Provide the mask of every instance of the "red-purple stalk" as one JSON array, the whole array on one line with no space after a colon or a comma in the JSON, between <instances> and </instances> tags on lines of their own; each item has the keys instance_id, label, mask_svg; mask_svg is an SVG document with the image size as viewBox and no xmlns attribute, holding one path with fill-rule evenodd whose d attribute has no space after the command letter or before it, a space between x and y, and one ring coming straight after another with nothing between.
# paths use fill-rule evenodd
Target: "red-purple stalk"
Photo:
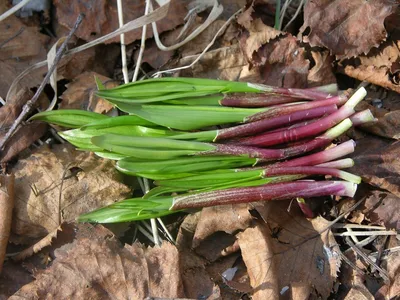
<instances>
[{"instance_id":1,"label":"red-purple stalk","mask_svg":"<svg viewBox=\"0 0 400 300\"><path fill-rule=\"evenodd\" d=\"M279 127L283 125L289 125L300 121L312 119L320 117L326 114L331 114L337 110L337 105L329 105L306 110L308 111L300 111L296 112L286 115L280 116L273 118L265 119L232 127L219 130L215 139L215 141L237 137L248 135L256 134L262 132L266 130L273 129Z\"/></svg>"},{"instance_id":2,"label":"red-purple stalk","mask_svg":"<svg viewBox=\"0 0 400 300\"><path fill-rule=\"evenodd\" d=\"M318 107L333 105L341 106L346 102L348 98L344 95L338 95L340 96L335 96L327 99L318 101L314 101L306 103L292 105L288 105L272 107L263 112L256 113L246 118L244 122L252 122L260 120L283 115L293 113L297 111L306 110Z\"/></svg>"},{"instance_id":3,"label":"red-purple stalk","mask_svg":"<svg viewBox=\"0 0 400 300\"><path fill-rule=\"evenodd\" d=\"M211 206L252 202L259 201L282 200L298 197L312 197L332 195L345 196L353 197L357 189L357 185L353 183L342 181L297 181L293 182L289 182L273 184L268 184L254 187L236 188L227 189L182 196L173 197L173 204L170 210L176 210L188 208L205 207Z\"/></svg>"},{"instance_id":4,"label":"red-purple stalk","mask_svg":"<svg viewBox=\"0 0 400 300\"><path fill-rule=\"evenodd\" d=\"M276 132L269 133L269 132L259 135L238 139L234 142L240 145L257 146L265 147L279 144L295 142L305 138L314 136L328 129L354 114L354 107L365 97L366 93L365 89L358 89L353 95L345 104L336 111L331 114L312 123L307 125ZM311 103L317 103L316 101Z\"/></svg>"},{"instance_id":5,"label":"red-purple stalk","mask_svg":"<svg viewBox=\"0 0 400 300\"><path fill-rule=\"evenodd\" d=\"M290 175L328 175L342 179L359 184L361 182L361 178L358 176L338 169L314 166L287 167L277 166L266 167L262 172L262 175L264 178L273 176Z\"/></svg>"},{"instance_id":6,"label":"red-purple stalk","mask_svg":"<svg viewBox=\"0 0 400 300\"><path fill-rule=\"evenodd\" d=\"M324 150L316 153L301 157L282 162L277 163L276 166L287 167L302 166L306 166L306 165L310 166L317 165L331 161L339 158L354 152L356 143L352 140L350 140L329 149Z\"/></svg>"},{"instance_id":7,"label":"red-purple stalk","mask_svg":"<svg viewBox=\"0 0 400 300\"><path fill-rule=\"evenodd\" d=\"M327 131L323 134L311 140L295 146L279 149L264 149L255 147L231 145L229 144L209 144L214 146L215 149L207 151L199 152L198 155L204 154L205 155L222 155L247 156L251 158L259 158L265 161L283 159L303 154L318 148L326 147L328 145L336 138L353 126L349 119L345 119L340 123Z\"/></svg>"}]
</instances>

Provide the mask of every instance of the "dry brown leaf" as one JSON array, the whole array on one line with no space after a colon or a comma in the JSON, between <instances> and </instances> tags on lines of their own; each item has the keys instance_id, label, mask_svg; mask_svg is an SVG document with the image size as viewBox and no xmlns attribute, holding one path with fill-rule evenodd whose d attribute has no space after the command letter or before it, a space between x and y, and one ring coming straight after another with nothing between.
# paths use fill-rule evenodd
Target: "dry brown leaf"
<instances>
[{"instance_id":1,"label":"dry brown leaf","mask_svg":"<svg viewBox=\"0 0 400 300\"><path fill-rule=\"evenodd\" d=\"M204 239L216 232L221 231L225 232L229 234L233 234L248 227L251 223L252 217L249 212L247 204L238 204L236 205L228 205L211 207L203 208L200 215L193 240L192 247L196 248Z\"/></svg>"},{"instance_id":2,"label":"dry brown leaf","mask_svg":"<svg viewBox=\"0 0 400 300\"><path fill-rule=\"evenodd\" d=\"M387 138L396 139L400 139L400 110L396 107L396 103L400 103L400 95L396 94L396 97L391 97L387 99L382 100L378 98L374 98L371 100L375 100L379 99L379 103L383 103L383 107L376 107L365 102L357 106L358 111L362 110L369 109L377 120L376 122L363 124L359 127L364 131L366 131L375 135ZM385 102L389 103L389 107L386 108ZM394 109L391 111L389 110Z\"/></svg>"},{"instance_id":3,"label":"dry brown leaf","mask_svg":"<svg viewBox=\"0 0 400 300\"><path fill-rule=\"evenodd\" d=\"M368 53L372 47L378 47L381 42L384 41L387 35L384 25L384 21L386 17L393 13L398 3L390 0L377 0L373 1L355 0L351 1L341 0L318 0L314 1L308 1L304 9L304 23L300 30L303 35L308 27L311 31L303 38L313 46L322 46L327 48L339 58L356 56L361 54Z\"/></svg>"},{"instance_id":4,"label":"dry brown leaf","mask_svg":"<svg viewBox=\"0 0 400 300\"><path fill-rule=\"evenodd\" d=\"M332 71L333 58L328 51L316 52L318 51L310 51L315 64L310 70L307 77L308 85L310 87L320 86L329 84L336 83L336 78Z\"/></svg>"},{"instance_id":5,"label":"dry brown leaf","mask_svg":"<svg viewBox=\"0 0 400 300\"><path fill-rule=\"evenodd\" d=\"M259 50L266 43L284 33L271 27L266 25L263 21L262 16L257 16L256 12L254 5L254 0L243 13L239 16L237 20L238 24L242 26L246 30L240 38L240 44L246 57L249 62L253 63L253 53Z\"/></svg>"},{"instance_id":6,"label":"dry brown leaf","mask_svg":"<svg viewBox=\"0 0 400 300\"><path fill-rule=\"evenodd\" d=\"M52 240L56 238L58 233L61 229L61 224L60 226L51 232L45 237L33 245L26 249L18 253L17 255L13 256L14 261L24 260L24 259L33 255L49 245L51 245L52 241Z\"/></svg>"},{"instance_id":7,"label":"dry brown leaf","mask_svg":"<svg viewBox=\"0 0 400 300\"><path fill-rule=\"evenodd\" d=\"M117 11L117 0L108 1L104 0L89 2L82 2L70 0L66 1L56 0L54 3L57 12L58 22L70 29L72 28L79 14L85 12L85 18L83 22L76 32L76 36L86 41L90 41L105 35L115 30L119 27ZM166 17L156 23L159 33L170 30L183 23L183 19L187 12L186 7L187 1L183 0L172 0ZM129 0L123 2L123 18L126 23L144 15L145 5L145 1ZM141 39L141 29L136 29L125 34L125 43L129 44L136 40ZM152 30L147 30L146 39L153 36ZM119 42L119 37L108 41L105 43Z\"/></svg>"},{"instance_id":8,"label":"dry brown leaf","mask_svg":"<svg viewBox=\"0 0 400 300\"><path fill-rule=\"evenodd\" d=\"M260 82L258 71L254 68L250 70L247 61L242 52L239 46L236 43L235 45L218 49L207 53L191 68L180 71L180 77L184 76L202 78L217 78L234 81L252 79L247 81ZM168 66L171 67L180 67L189 65L194 61L196 57L188 57L180 59L177 65Z\"/></svg>"},{"instance_id":9,"label":"dry brown leaf","mask_svg":"<svg viewBox=\"0 0 400 300\"><path fill-rule=\"evenodd\" d=\"M15 197L14 196L14 180L15 178L13 174L9 175L0 175L0 274L2 271L3 264L5 257L6 251L8 244L10 233L13 214L12 214L14 206Z\"/></svg>"},{"instance_id":10,"label":"dry brown leaf","mask_svg":"<svg viewBox=\"0 0 400 300\"><path fill-rule=\"evenodd\" d=\"M4 148L1 152L0 157L0 163L4 163L9 161L21 152L26 149L34 142L40 138L46 133L48 128L48 124L43 122L34 121L26 125L23 125L17 129L17 130L14 134L8 141Z\"/></svg>"},{"instance_id":11,"label":"dry brown leaf","mask_svg":"<svg viewBox=\"0 0 400 300\"><path fill-rule=\"evenodd\" d=\"M253 293L252 298L256 300L261 299L279 299L279 279L277 270L278 266L275 262L270 260L274 255L271 243L270 234L269 230L263 225L258 224L253 228L249 228L237 235L242 254L243 259L246 265L250 279L250 283L253 288Z\"/></svg>"},{"instance_id":12,"label":"dry brown leaf","mask_svg":"<svg viewBox=\"0 0 400 300\"><path fill-rule=\"evenodd\" d=\"M110 103L105 100L101 98L96 97L94 93L97 91L97 86L95 81L95 77L99 78L104 84L106 88L112 88L118 86L118 83L106 77L94 72L84 72L74 79L73 82L66 85L67 89L62 95L61 97L63 101L60 103L59 108L64 109L80 109L93 111L99 113L105 113L111 110L113 107Z\"/></svg>"},{"instance_id":13,"label":"dry brown leaf","mask_svg":"<svg viewBox=\"0 0 400 300\"><path fill-rule=\"evenodd\" d=\"M185 293L188 298L206 298L211 297L216 294L218 297L219 291L208 274L205 267L207 261L192 251L191 246L199 217L199 213L195 213L187 216L180 227L179 230L176 241L180 257L179 256L182 272L182 279Z\"/></svg>"},{"instance_id":14,"label":"dry brown leaf","mask_svg":"<svg viewBox=\"0 0 400 300\"><path fill-rule=\"evenodd\" d=\"M400 295L400 251L390 252L390 254L383 259L382 263L382 267L386 269L388 273L390 279L390 283L383 286L376 292L374 299L380 300L393 299L397 299ZM395 236L392 236L389 245L389 249L400 246L399 242Z\"/></svg>"},{"instance_id":15,"label":"dry brown leaf","mask_svg":"<svg viewBox=\"0 0 400 300\"><path fill-rule=\"evenodd\" d=\"M6 131L7 127L11 126L12 124L21 112L22 108L28 100L33 97L33 93L27 88L22 88L7 102L4 106L0 107L0 135L1 137Z\"/></svg>"},{"instance_id":16,"label":"dry brown leaf","mask_svg":"<svg viewBox=\"0 0 400 300\"><path fill-rule=\"evenodd\" d=\"M50 39L47 35L41 34L38 26L24 24L20 19L13 15L0 23L0 67L1 71L0 90L0 97L5 99L8 90L15 77L31 65L45 59L47 54L46 47L49 43ZM28 87L33 87L41 83L45 71L40 71L31 73L20 82L19 88Z\"/></svg>"},{"instance_id":17,"label":"dry brown leaf","mask_svg":"<svg viewBox=\"0 0 400 300\"><path fill-rule=\"evenodd\" d=\"M396 196L400 198L400 165L399 160L400 146L400 142L392 142L379 138L369 136L369 137L358 140L356 149L352 156L356 164L349 171L362 177L363 181L378 187L389 191Z\"/></svg>"},{"instance_id":18,"label":"dry brown leaf","mask_svg":"<svg viewBox=\"0 0 400 300\"><path fill-rule=\"evenodd\" d=\"M203 257L209 262L213 262L217 260L222 257L226 256L234 252L239 251L239 248L234 246L235 242L235 236L220 231L215 233L208 237L204 240L195 248L195 252L199 255Z\"/></svg>"},{"instance_id":19,"label":"dry brown leaf","mask_svg":"<svg viewBox=\"0 0 400 300\"><path fill-rule=\"evenodd\" d=\"M54 230L64 221L74 220L79 215L126 198L130 193L130 189L118 181L118 174L110 161L99 158L90 153L76 151L69 144L55 145L51 151L45 146L25 159L19 160L14 169L16 176L16 191L15 218L13 222L13 233L21 236L25 243L32 243L32 238L37 239L42 238ZM68 171L73 167L77 167L82 171L75 175ZM61 200L59 191L62 186Z\"/></svg>"},{"instance_id":20,"label":"dry brown leaf","mask_svg":"<svg viewBox=\"0 0 400 300\"><path fill-rule=\"evenodd\" d=\"M338 71L361 81L366 81L400 93L400 69L399 65L400 61L400 41L389 41L381 45L380 49L373 49L365 56L360 56L353 60L349 60L342 61L339 65Z\"/></svg>"},{"instance_id":21,"label":"dry brown leaf","mask_svg":"<svg viewBox=\"0 0 400 300\"><path fill-rule=\"evenodd\" d=\"M387 192L374 190L369 192L367 197L363 205L362 211L371 222L375 224L383 224L385 227L393 229L400 230L400 198L399 198L392 194Z\"/></svg>"},{"instance_id":22,"label":"dry brown leaf","mask_svg":"<svg viewBox=\"0 0 400 300\"><path fill-rule=\"evenodd\" d=\"M0 275L0 299L7 299L20 289L23 286L33 281L34 279L30 273L20 264L17 264L9 260L4 264L2 273Z\"/></svg>"},{"instance_id":23,"label":"dry brown leaf","mask_svg":"<svg viewBox=\"0 0 400 300\"><path fill-rule=\"evenodd\" d=\"M296 38L289 34L284 37L279 37L262 46L257 53L253 54L253 62L255 65L260 67L260 72L263 83L274 86L296 88L306 88L309 69L309 61L306 57L305 53L305 49L300 46Z\"/></svg>"},{"instance_id":24,"label":"dry brown leaf","mask_svg":"<svg viewBox=\"0 0 400 300\"><path fill-rule=\"evenodd\" d=\"M345 297L344 300L374 300L374 298L372 295L365 286L359 286L355 287L352 287Z\"/></svg>"},{"instance_id":25,"label":"dry brown leaf","mask_svg":"<svg viewBox=\"0 0 400 300\"><path fill-rule=\"evenodd\" d=\"M254 203L255 207L267 224L260 224L255 228L244 230L245 239L241 241L241 235L239 235L239 244L243 244L246 255L242 254L250 276L257 279L252 286L255 292L282 292L285 287L290 288L291 295L308 294L314 289L325 299L328 297L335 281L340 263L337 245L332 234L329 230L321 234L318 233L325 229L329 223L324 218L318 217L310 221L305 218L298 207L292 205L288 213L289 201L280 201L265 203ZM278 280L278 288L276 289L275 280Z\"/></svg>"},{"instance_id":26,"label":"dry brown leaf","mask_svg":"<svg viewBox=\"0 0 400 300\"><path fill-rule=\"evenodd\" d=\"M175 298L184 297L180 276L178 252L173 245L165 243L159 248L147 249L138 244L121 246L111 233L108 238L99 238L95 236L91 238L78 238L67 250L61 251L49 268L37 275L35 281L23 287L13 296L8 299L34 299L43 297L57 299L103 299L107 298L122 299L144 299L148 297L158 297Z\"/></svg>"}]
</instances>

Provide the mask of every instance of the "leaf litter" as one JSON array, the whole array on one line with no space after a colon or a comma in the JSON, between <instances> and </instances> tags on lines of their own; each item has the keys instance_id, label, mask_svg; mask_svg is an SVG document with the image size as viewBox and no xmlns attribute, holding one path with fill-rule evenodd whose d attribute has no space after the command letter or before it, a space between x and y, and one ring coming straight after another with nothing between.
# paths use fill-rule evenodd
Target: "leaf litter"
<instances>
[{"instance_id":1,"label":"leaf litter","mask_svg":"<svg viewBox=\"0 0 400 300\"><path fill-rule=\"evenodd\" d=\"M30 145L41 135L50 136L45 129L39 130L33 122L20 127L21 136L15 135L15 140L24 142L13 150L3 150L0 157L16 175L16 206L13 218L11 242L22 245L17 258L36 259L43 253L51 256L50 262L34 274L34 282L21 271L19 285L0 285L2 295L10 296L26 283L11 299L41 295L103 298L104 292L117 297L138 296L222 299L237 299L242 296L256 299L279 298L301 299L339 294L337 284L341 282L346 299L361 297L390 298L399 294L397 251L388 251L399 246L393 236L384 244L378 244L378 238L360 250L374 258L375 249L381 249L376 258L380 266L386 269L391 281L386 283L362 276L340 259L339 245L347 249L344 254L352 259L349 246L329 230L323 231L337 215L335 202L325 200L315 211L316 218L308 221L297 208L297 204L288 202L214 207L186 216L180 226L176 246L166 243L153 248L132 242L132 231L127 224L118 238L102 226L80 225L67 244L62 245L64 221L73 221L80 214L131 196L131 189L122 183L109 162L77 151L66 145L42 146L36 150ZM228 79L304 89L337 82L341 89L354 88L362 81L398 92L399 61L397 3L388 0L374 1L309 1L287 32L274 29L275 1L256 1L247 2L238 18L221 35L210 50L192 67L175 73L180 76ZM363 126L351 133L358 139L352 172L359 174L369 185L364 204L343 217L348 224L368 225L377 224L398 230L399 174L397 163L398 143L391 139L398 139L400 130L397 122L400 106L391 94L383 93L370 100L367 107L373 110L378 122ZM104 113L112 108L92 96L95 75L103 81L121 80L118 43L98 46L72 56L60 65L58 87L63 93L57 108L82 108ZM4 97L11 82L30 63L43 60L46 54L41 49L49 37L39 32L38 20L32 18L22 33L17 31L26 20L13 16L6 20L13 26L3 32L0 41L12 37L11 41L0 47L0 63L7 77L0 84L0 96ZM227 18L234 13L225 0L222 20L217 20L192 42L174 51L161 52L157 49L148 29L142 76L148 76L160 69L169 69L189 65L208 44ZM116 2L98 1L87 10L87 16L76 36L86 42L117 29L118 25ZM188 9L185 1L173 1L168 16L157 23L161 39L168 45L175 43ZM56 34L71 28L82 9L81 3L54 1ZM135 53L127 64L130 71L137 59L141 29L125 34L125 41ZM133 4L126 2L124 12L125 23L143 15L145 1ZM22 105L8 102L0 110L8 127L18 115ZM39 84L43 74L37 71L22 81L22 87L32 88ZM282 16L284 26L295 13L297 4L282 0L282 7L289 6ZM354 255L353 263L367 274L375 267ZM14 262L6 261L2 277L10 280ZM347 279L338 275L339 268L352 270ZM348 202L341 212L354 204L353 199L336 199L341 203ZM23 37L28 33L34 36L25 50ZM202 15L197 15L197 24L206 18ZM235 1L235 6L242 7L245 1ZM19 56L21 61L4 58ZM17 46L12 54L9 45ZM378 281L374 287L367 282ZM331 211L324 206L334 205Z\"/></svg>"}]
</instances>

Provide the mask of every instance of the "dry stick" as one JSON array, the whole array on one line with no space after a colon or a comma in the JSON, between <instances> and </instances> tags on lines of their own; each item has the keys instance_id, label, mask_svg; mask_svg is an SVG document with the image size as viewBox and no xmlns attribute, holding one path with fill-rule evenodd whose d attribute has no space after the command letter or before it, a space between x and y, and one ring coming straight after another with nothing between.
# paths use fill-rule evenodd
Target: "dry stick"
<instances>
[{"instance_id":1,"label":"dry stick","mask_svg":"<svg viewBox=\"0 0 400 300\"><path fill-rule=\"evenodd\" d=\"M142 28L142 35L140 48L137 60L132 80L132 82L135 82L137 79L139 71L141 64L141 62L145 48L145 44L147 28L147 24L145 24ZM145 12L145 16L148 15L150 6L150 1L152 0L146 0Z\"/></svg>"},{"instance_id":2,"label":"dry stick","mask_svg":"<svg viewBox=\"0 0 400 300\"><path fill-rule=\"evenodd\" d=\"M10 128L7 133L3 139L0 143L0 149L2 149L6 143L13 134L22 121L25 119L32 109L32 108L38 99L41 93L44 89L46 84L48 83L51 76L54 71L67 48L67 44L72 37L76 30L77 30L83 19L83 14L80 14L77 19L76 23L57 52L56 57L53 64L47 73L44 79L38 89L34 95L31 100L30 100L25 104L21 113Z\"/></svg>"},{"instance_id":3,"label":"dry stick","mask_svg":"<svg viewBox=\"0 0 400 300\"><path fill-rule=\"evenodd\" d=\"M0 16L0 22L7 18L16 12L24 6L29 2L32 0L23 0L16 5L11 8L1 15Z\"/></svg>"},{"instance_id":4,"label":"dry stick","mask_svg":"<svg viewBox=\"0 0 400 300\"><path fill-rule=\"evenodd\" d=\"M376 263L372 261L372 259L367 256L362 250L351 241L349 237L346 237L345 239L348 245L360 256L368 263L371 265L378 271L385 282L385 283L389 283L390 281L388 273L383 269L376 264Z\"/></svg>"},{"instance_id":5,"label":"dry stick","mask_svg":"<svg viewBox=\"0 0 400 300\"><path fill-rule=\"evenodd\" d=\"M122 70L125 84L129 81L127 66L126 51L125 38L125 34L121 32L120 38L121 50ZM124 25L123 14L122 4L122 0L117 0L117 7L118 13L119 27L121 27Z\"/></svg>"},{"instance_id":6,"label":"dry stick","mask_svg":"<svg viewBox=\"0 0 400 300\"><path fill-rule=\"evenodd\" d=\"M204 55L215 42L216 40L219 36L227 27L230 23L239 13L243 11L243 9L240 9L231 16L221 27L217 32L210 43L209 43L203 51L197 57L193 62L188 65L180 67L162 71L157 72L151 77L159 77L161 74L166 73L170 73L181 70L190 68L196 64Z\"/></svg>"}]
</instances>

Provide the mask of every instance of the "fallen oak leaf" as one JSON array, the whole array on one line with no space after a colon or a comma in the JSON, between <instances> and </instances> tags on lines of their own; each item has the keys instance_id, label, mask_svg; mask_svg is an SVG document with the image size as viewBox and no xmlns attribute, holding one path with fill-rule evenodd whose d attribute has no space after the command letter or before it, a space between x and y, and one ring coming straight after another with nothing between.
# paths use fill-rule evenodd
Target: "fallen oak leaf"
<instances>
[{"instance_id":1,"label":"fallen oak leaf","mask_svg":"<svg viewBox=\"0 0 400 300\"><path fill-rule=\"evenodd\" d=\"M28 124L20 126L6 144L1 152L0 157L0 163L5 163L9 161L21 152L26 149L34 142L40 138L46 133L48 128L48 124L44 122L34 121Z\"/></svg>"},{"instance_id":2,"label":"fallen oak leaf","mask_svg":"<svg viewBox=\"0 0 400 300\"><path fill-rule=\"evenodd\" d=\"M400 146L400 142L396 141L394 142L372 136L368 136L368 137L358 140L356 150L351 156L354 160L355 164L349 171L357 174L362 177L363 181L380 188L388 191L400 198L400 166L398 157ZM376 166L372 168L371 166Z\"/></svg>"},{"instance_id":3,"label":"fallen oak leaf","mask_svg":"<svg viewBox=\"0 0 400 300\"><path fill-rule=\"evenodd\" d=\"M400 198L390 193L382 191L375 190L373 191L369 191L361 209L362 211L371 222L373 224L382 224L387 228L395 229L400 231Z\"/></svg>"},{"instance_id":4,"label":"fallen oak leaf","mask_svg":"<svg viewBox=\"0 0 400 300\"><path fill-rule=\"evenodd\" d=\"M193 239L192 246L194 248L198 247L202 241L213 234L219 231L222 231L229 234L233 234L250 226L252 219L253 219L249 212L248 205L246 204L238 204L234 205L227 205L202 208Z\"/></svg>"},{"instance_id":5,"label":"fallen oak leaf","mask_svg":"<svg viewBox=\"0 0 400 300\"><path fill-rule=\"evenodd\" d=\"M242 254L243 259L246 265L250 279L250 283L253 288L252 298L256 300L261 299L279 299L279 280L277 272L277 267L276 263L269 261L273 255L271 242L269 238L267 238L270 234L265 226L257 225L253 228L249 228L237 235Z\"/></svg>"},{"instance_id":6,"label":"fallen oak leaf","mask_svg":"<svg viewBox=\"0 0 400 300\"><path fill-rule=\"evenodd\" d=\"M0 175L0 273L1 273L8 243L10 234L12 219L12 214L14 206L14 180L15 178L13 174L9 175Z\"/></svg>"},{"instance_id":7,"label":"fallen oak leaf","mask_svg":"<svg viewBox=\"0 0 400 300\"><path fill-rule=\"evenodd\" d=\"M312 46L320 46L328 48L331 52L339 58L350 57L355 56L369 52L371 48L376 47L386 38L387 34L384 25L385 18L394 12L398 4L393 1L387 0L366 1L362 0L347 1L345 0L317 0L315 1L308 1L304 9L304 23L300 29L300 33L305 34L307 28L310 28L310 32L302 38Z\"/></svg>"},{"instance_id":8,"label":"fallen oak leaf","mask_svg":"<svg viewBox=\"0 0 400 300\"><path fill-rule=\"evenodd\" d=\"M287 209L289 202L284 201L265 203L253 203L254 207L266 223L259 222L255 228L250 228L238 235L239 242L244 260L251 278L253 277L252 286L255 292L261 295L259 299L264 299L265 295L281 293L283 297L289 288L292 295L309 294L314 287L324 299L328 297L336 279L340 264L338 247L330 230L326 230L329 223L321 217L310 220L305 219L299 208L291 206L290 213ZM249 243L253 244L249 247Z\"/></svg>"},{"instance_id":9,"label":"fallen oak leaf","mask_svg":"<svg viewBox=\"0 0 400 300\"><path fill-rule=\"evenodd\" d=\"M307 77L308 87L314 87L321 86L333 83L336 83L336 78L332 70L333 58L329 53L329 51L311 51L311 55L315 64L309 71Z\"/></svg>"},{"instance_id":10,"label":"fallen oak leaf","mask_svg":"<svg viewBox=\"0 0 400 300\"><path fill-rule=\"evenodd\" d=\"M118 86L118 84L110 79L95 72L84 72L78 76L70 83L66 85L67 89L61 96L62 101L59 106L60 109L79 109L88 110L99 113L106 113L110 111L113 107L110 103L101 98L96 97L94 94L97 90L97 86L95 80L96 77L104 84L106 88L112 88Z\"/></svg>"},{"instance_id":11,"label":"fallen oak leaf","mask_svg":"<svg viewBox=\"0 0 400 300\"><path fill-rule=\"evenodd\" d=\"M377 49L373 49L366 55L359 56L355 59L339 61L338 71L349 76L357 79L361 81L366 81L400 93L400 84L399 80L400 74L398 65L400 61L400 40L394 41L391 40L384 43Z\"/></svg>"},{"instance_id":12,"label":"fallen oak leaf","mask_svg":"<svg viewBox=\"0 0 400 300\"><path fill-rule=\"evenodd\" d=\"M243 27L246 31L241 35L240 40L240 44L243 51L247 59L251 64L253 61L253 54L257 51L265 44L279 36L284 34L283 32L275 29L265 24L261 18L261 16L257 16L254 6L255 5L254 1L250 1L252 3L247 5L247 9L237 18L237 23Z\"/></svg>"},{"instance_id":13,"label":"fallen oak leaf","mask_svg":"<svg viewBox=\"0 0 400 300\"><path fill-rule=\"evenodd\" d=\"M58 231L62 230L60 224L60 226L51 232L46 236L36 243L28 248L23 250L17 254L12 257L14 261L17 261L26 259L26 258L31 256L40 251L44 248L51 245L53 239L57 238Z\"/></svg>"},{"instance_id":14,"label":"fallen oak leaf","mask_svg":"<svg viewBox=\"0 0 400 300\"><path fill-rule=\"evenodd\" d=\"M34 299L38 297L51 297L57 299L80 299L84 298L97 299L111 298L122 299L126 298L143 299L150 297L160 297L175 298L184 297L180 275L178 252L173 245L164 242L160 248L145 248L141 245L137 244L121 246L111 233L105 237L97 236L94 231L92 236L79 238L65 250L61 249L56 251L56 258L50 267L37 275L35 281L23 287L9 299Z\"/></svg>"},{"instance_id":15,"label":"fallen oak leaf","mask_svg":"<svg viewBox=\"0 0 400 300\"><path fill-rule=\"evenodd\" d=\"M83 3L69 0L67 1L56 0L54 4L58 18L58 22L68 28L72 27L79 13L85 12L85 21L81 28L77 31L76 35L80 38L86 41L91 41L107 34L119 27L117 8L117 1L106 1L104 0L87 3ZM186 6L186 1L182 0L173 0L170 5L167 16L158 22L157 26L159 33L170 30L183 23L187 11ZM130 1L124 1L123 18L126 23L144 15L145 7L145 1L128 0ZM141 29L137 29L125 33L125 43L129 44L141 38ZM119 42L119 36L106 42L106 43ZM148 38L153 36L152 30L148 30L146 36Z\"/></svg>"},{"instance_id":16,"label":"fallen oak leaf","mask_svg":"<svg viewBox=\"0 0 400 300\"><path fill-rule=\"evenodd\" d=\"M276 38L264 45L256 52L252 55L252 62L254 65L259 67L261 76L263 83L274 86L296 88L305 88L309 85L307 84L310 62L306 57L305 50L294 36L288 34L285 36Z\"/></svg>"},{"instance_id":17,"label":"fallen oak leaf","mask_svg":"<svg viewBox=\"0 0 400 300\"><path fill-rule=\"evenodd\" d=\"M99 158L89 153L76 151L71 145L65 144L61 145L55 145L51 152L46 146L42 147L25 159L20 159L14 168L16 176L16 191L15 218L13 222L13 233L21 236L25 243L32 243L32 239L40 239L57 228L64 221L74 220L81 214L126 198L130 195L130 189L119 181L119 176L110 161ZM72 167L76 167L81 171L76 174L64 172ZM61 198L60 191L62 187Z\"/></svg>"}]
</instances>

